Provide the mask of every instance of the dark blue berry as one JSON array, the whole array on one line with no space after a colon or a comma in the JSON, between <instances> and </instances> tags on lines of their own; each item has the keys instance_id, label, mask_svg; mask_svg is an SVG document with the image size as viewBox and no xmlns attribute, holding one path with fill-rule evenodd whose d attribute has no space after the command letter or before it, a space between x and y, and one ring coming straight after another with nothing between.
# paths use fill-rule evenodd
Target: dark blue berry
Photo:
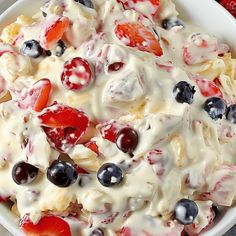
<instances>
[{"instance_id":1,"label":"dark blue berry","mask_svg":"<svg viewBox=\"0 0 236 236\"><path fill-rule=\"evenodd\" d=\"M75 1L80 3L85 6L89 8L94 8L94 6L91 0L75 0Z\"/></svg>"},{"instance_id":2,"label":"dark blue berry","mask_svg":"<svg viewBox=\"0 0 236 236\"><path fill-rule=\"evenodd\" d=\"M132 156L133 151L134 151L138 144L139 139L138 134L134 129L127 127L122 129L121 129L118 133L116 137L116 145L119 149L125 153L131 154Z\"/></svg>"},{"instance_id":3,"label":"dark blue berry","mask_svg":"<svg viewBox=\"0 0 236 236\"><path fill-rule=\"evenodd\" d=\"M22 46L20 52L21 50L21 53L28 56L32 58L37 58L42 55L43 51L43 50L38 41L34 40L29 40L25 42L24 42Z\"/></svg>"},{"instance_id":4,"label":"dark blue berry","mask_svg":"<svg viewBox=\"0 0 236 236\"><path fill-rule=\"evenodd\" d=\"M28 163L24 162L20 162L15 164L12 170L12 177L16 184L20 185L24 184L28 184L32 182L37 178L38 174L38 168Z\"/></svg>"},{"instance_id":5,"label":"dark blue berry","mask_svg":"<svg viewBox=\"0 0 236 236\"><path fill-rule=\"evenodd\" d=\"M183 26L184 28L184 22L181 20L177 18L174 17L169 19L164 19L162 22L162 27L167 30L169 30L175 26Z\"/></svg>"},{"instance_id":6,"label":"dark blue berry","mask_svg":"<svg viewBox=\"0 0 236 236\"><path fill-rule=\"evenodd\" d=\"M203 109L207 112L210 117L215 120L220 119L222 118L225 112L226 106L224 100L218 97L210 97L212 98L208 98L203 105Z\"/></svg>"},{"instance_id":7,"label":"dark blue berry","mask_svg":"<svg viewBox=\"0 0 236 236\"><path fill-rule=\"evenodd\" d=\"M61 40L59 40L57 44L56 49L55 55L58 57L61 57L64 53L66 49L66 47L65 43Z\"/></svg>"},{"instance_id":8,"label":"dark blue berry","mask_svg":"<svg viewBox=\"0 0 236 236\"><path fill-rule=\"evenodd\" d=\"M47 56L51 56L52 54L53 53L49 50L45 51L45 53Z\"/></svg>"},{"instance_id":9,"label":"dark blue berry","mask_svg":"<svg viewBox=\"0 0 236 236\"><path fill-rule=\"evenodd\" d=\"M121 168L116 165L112 163L104 163L106 164L102 165L98 171L97 176L98 180L102 185L106 187L111 187L120 184L123 179L123 173L121 169Z\"/></svg>"},{"instance_id":10,"label":"dark blue berry","mask_svg":"<svg viewBox=\"0 0 236 236\"><path fill-rule=\"evenodd\" d=\"M90 236L104 236L103 230L100 228L96 228L98 229L94 229L91 233Z\"/></svg>"},{"instance_id":11,"label":"dark blue berry","mask_svg":"<svg viewBox=\"0 0 236 236\"><path fill-rule=\"evenodd\" d=\"M192 224L194 220L198 214L198 208L197 204L193 201L188 199L180 199L176 204L174 209L174 213L175 219L179 221L181 224L186 225Z\"/></svg>"},{"instance_id":12,"label":"dark blue berry","mask_svg":"<svg viewBox=\"0 0 236 236\"><path fill-rule=\"evenodd\" d=\"M185 103L192 104L193 102L193 96L196 91L194 86L190 85L188 82L184 81L180 81L175 85L173 90L173 94L175 98L178 103Z\"/></svg>"},{"instance_id":13,"label":"dark blue berry","mask_svg":"<svg viewBox=\"0 0 236 236\"><path fill-rule=\"evenodd\" d=\"M230 105L226 110L226 119L230 121L232 123L236 124L236 104L232 104L234 105Z\"/></svg>"},{"instance_id":14,"label":"dark blue berry","mask_svg":"<svg viewBox=\"0 0 236 236\"><path fill-rule=\"evenodd\" d=\"M67 162L60 160L55 160L48 169L47 172L47 176L48 180L54 184L59 187L67 187L74 183L77 179L78 175L76 169L73 165L68 162Z\"/></svg>"},{"instance_id":15,"label":"dark blue berry","mask_svg":"<svg viewBox=\"0 0 236 236\"><path fill-rule=\"evenodd\" d=\"M50 50L52 51L48 50L44 53L48 56L55 55L58 57L61 57L64 53L67 47L66 47L65 43L61 40L60 39L57 43L56 47L52 50Z\"/></svg>"}]
</instances>

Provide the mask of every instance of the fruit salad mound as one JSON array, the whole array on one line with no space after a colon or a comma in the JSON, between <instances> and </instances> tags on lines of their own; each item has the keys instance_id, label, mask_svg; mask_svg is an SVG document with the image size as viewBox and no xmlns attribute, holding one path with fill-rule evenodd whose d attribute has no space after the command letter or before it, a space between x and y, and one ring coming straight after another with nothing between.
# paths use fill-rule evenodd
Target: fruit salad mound
<instances>
[{"instance_id":1,"label":"fruit salad mound","mask_svg":"<svg viewBox=\"0 0 236 236\"><path fill-rule=\"evenodd\" d=\"M236 60L231 57L230 47L191 23L182 21L172 0L51 0L46 2L34 16L21 15L14 22L3 29L0 38L0 132L2 139L0 146L0 198L2 202L10 203L12 212L19 217L19 226L26 235L88 236L164 236L197 235L211 227L220 213L235 203L236 162L235 158L236 106Z\"/></svg>"}]
</instances>

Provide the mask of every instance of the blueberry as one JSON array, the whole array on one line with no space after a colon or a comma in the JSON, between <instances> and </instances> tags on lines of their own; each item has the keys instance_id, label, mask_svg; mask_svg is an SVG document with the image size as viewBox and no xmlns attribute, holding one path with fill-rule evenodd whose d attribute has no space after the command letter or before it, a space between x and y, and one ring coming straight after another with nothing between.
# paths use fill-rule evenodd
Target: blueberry
<instances>
[{"instance_id":1,"label":"blueberry","mask_svg":"<svg viewBox=\"0 0 236 236\"><path fill-rule=\"evenodd\" d=\"M56 49L55 55L58 57L61 57L64 53L66 49L66 47L65 43L61 40L59 40L57 44Z\"/></svg>"},{"instance_id":2,"label":"blueberry","mask_svg":"<svg viewBox=\"0 0 236 236\"><path fill-rule=\"evenodd\" d=\"M207 112L210 117L215 120L220 119L221 119L225 112L226 106L224 100L218 97L210 97L212 98L208 98L203 105L203 109Z\"/></svg>"},{"instance_id":3,"label":"blueberry","mask_svg":"<svg viewBox=\"0 0 236 236\"><path fill-rule=\"evenodd\" d=\"M119 149L125 153L127 153L132 155L133 151L134 151L138 144L139 138L137 133L134 129L127 127L122 129L118 132L118 133L116 137L116 145Z\"/></svg>"},{"instance_id":4,"label":"blueberry","mask_svg":"<svg viewBox=\"0 0 236 236\"><path fill-rule=\"evenodd\" d=\"M173 17L169 19L164 19L162 22L162 27L167 30L169 30L175 26L183 26L184 28L184 22L181 20L177 18Z\"/></svg>"},{"instance_id":5,"label":"blueberry","mask_svg":"<svg viewBox=\"0 0 236 236\"><path fill-rule=\"evenodd\" d=\"M53 53L49 50L45 51L45 53L47 56L51 56L52 54Z\"/></svg>"},{"instance_id":6,"label":"blueberry","mask_svg":"<svg viewBox=\"0 0 236 236\"><path fill-rule=\"evenodd\" d=\"M66 47L65 43L61 40L60 39L57 43L56 47L52 50L51 51L49 50L45 51L45 53L47 56L56 55L57 57L61 57L64 53L67 47Z\"/></svg>"},{"instance_id":7,"label":"blueberry","mask_svg":"<svg viewBox=\"0 0 236 236\"><path fill-rule=\"evenodd\" d=\"M181 199L176 203L174 211L175 219L178 220L181 224L186 225L192 224L194 220L198 214L198 208L197 204L193 201L188 199Z\"/></svg>"},{"instance_id":8,"label":"blueberry","mask_svg":"<svg viewBox=\"0 0 236 236\"><path fill-rule=\"evenodd\" d=\"M90 236L104 236L103 230L100 228L96 228L98 229L94 229L91 233Z\"/></svg>"},{"instance_id":9,"label":"blueberry","mask_svg":"<svg viewBox=\"0 0 236 236\"><path fill-rule=\"evenodd\" d=\"M67 187L74 183L77 179L78 175L76 169L73 165L68 162L67 162L60 160L55 160L48 169L47 172L47 176L48 180L54 184L59 187Z\"/></svg>"},{"instance_id":10,"label":"blueberry","mask_svg":"<svg viewBox=\"0 0 236 236\"><path fill-rule=\"evenodd\" d=\"M230 121L232 123L236 124L236 104L232 104L234 105L230 105L226 110L226 119Z\"/></svg>"},{"instance_id":11,"label":"blueberry","mask_svg":"<svg viewBox=\"0 0 236 236\"><path fill-rule=\"evenodd\" d=\"M108 187L114 186L120 184L123 179L123 173L121 169L121 168L116 165L112 163L104 163L106 164L102 165L98 171L97 176L98 180L103 186Z\"/></svg>"},{"instance_id":12,"label":"blueberry","mask_svg":"<svg viewBox=\"0 0 236 236\"><path fill-rule=\"evenodd\" d=\"M78 2L87 7L90 8L94 9L94 6L91 0L76 0L74 1Z\"/></svg>"},{"instance_id":13,"label":"blueberry","mask_svg":"<svg viewBox=\"0 0 236 236\"><path fill-rule=\"evenodd\" d=\"M180 81L175 85L173 90L173 94L175 98L178 103L185 103L192 104L193 102L193 96L196 91L194 86L191 85L185 81Z\"/></svg>"},{"instance_id":14,"label":"blueberry","mask_svg":"<svg viewBox=\"0 0 236 236\"><path fill-rule=\"evenodd\" d=\"M28 56L33 58L37 58L42 55L43 51L43 50L38 41L34 40L29 40L25 42L24 42L22 46L20 52L21 50L21 53Z\"/></svg>"},{"instance_id":15,"label":"blueberry","mask_svg":"<svg viewBox=\"0 0 236 236\"><path fill-rule=\"evenodd\" d=\"M20 162L15 164L12 170L12 177L15 183L19 185L26 184L28 184L32 182L37 178L38 174L38 168L28 163L24 162Z\"/></svg>"}]
</instances>

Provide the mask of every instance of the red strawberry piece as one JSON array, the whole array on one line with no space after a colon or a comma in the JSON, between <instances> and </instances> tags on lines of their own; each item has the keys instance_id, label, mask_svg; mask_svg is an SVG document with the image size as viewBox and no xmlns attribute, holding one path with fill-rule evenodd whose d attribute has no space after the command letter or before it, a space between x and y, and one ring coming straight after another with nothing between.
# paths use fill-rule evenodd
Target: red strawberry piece
<instances>
[{"instance_id":1,"label":"red strawberry piece","mask_svg":"<svg viewBox=\"0 0 236 236\"><path fill-rule=\"evenodd\" d=\"M94 152L98 155L99 155L99 152L98 147L95 141L91 141L87 143L86 142L85 147L86 147L93 151Z\"/></svg>"},{"instance_id":2,"label":"red strawberry piece","mask_svg":"<svg viewBox=\"0 0 236 236\"><path fill-rule=\"evenodd\" d=\"M35 224L30 220L28 215L26 215L21 219L20 223L20 227L26 235L31 236L72 236L70 229L69 224L61 218L60 218L56 216L45 216L39 220L40 221L36 224Z\"/></svg>"},{"instance_id":3,"label":"red strawberry piece","mask_svg":"<svg viewBox=\"0 0 236 236\"><path fill-rule=\"evenodd\" d=\"M71 107L63 105L57 104L56 104L44 109L39 116L38 116L41 121L42 126L47 127L55 128L59 128L61 129L70 127L73 128L80 128L83 132L84 133L88 126L89 122L87 115L83 112Z\"/></svg>"},{"instance_id":4,"label":"red strawberry piece","mask_svg":"<svg viewBox=\"0 0 236 236\"><path fill-rule=\"evenodd\" d=\"M223 98L223 94L220 89L216 86L216 84L211 81L204 79L195 79L196 84L197 84L200 91L203 96L206 97L219 96L217 97Z\"/></svg>"},{"instance_id":5,"label":"red strawberry piece","mask_svg":"<svg viewBox=\"0 0 236 236\"><path fill-rule=\"evenodd\" d=\"M88 172L79 166L77 164L76 169L78 174L81 175L86 174L90 174Z\"/></svg>"},{"instance_id":6,"label":"red strawberry piece","mask_svg":"<svg viewBox=\"0 0 236 236\"><path fill-rule=\"evenodd\" d=\"M8 201L10 197L9 196L5 197L7 196L0 196L0 203L5 202L7 202Z\"/></svg>"},{"instance_id":7,"label":"red strawberry piece","mask_svg":"<svg viewBox=\"0 0 236 236\"><path fill-rule=\"evenodd\" d=\"M117 121L112 120L98 125L98 128L103 138L108 140L112 142L115 142L116 138L117 135L120 130L121 129L125 127L125 125L123 124L118 123Z\"/></svg>"},{"instance_id":8,"label":"red strawberry piece","mask_svg":"<svg viewBox=\"0 0 236 236\"><path fill-rule=\"evenodd\" d=\"M40 46L46 50L50 50L62 37L65 32L69 26L70 21L68 17L56 17L48 23L47 21L42 30L42 32L40 36Z\"/></svg>"},{"instance_id":9,"label":"red strawberry piece","mask_svg":"<svg viewBox=\"0 0 236 236\"><path fill-rule=\"evenodd\" d=\"M160 4L160 0L117 0L117 2L121 2L125 10L126 9L133 9L140 12L145 15L148 13L143 11L142 12L142 8L138 5L145 4L150 7L151 14L154 15L156 14L159 8Z\"/></svg>"},{"instance_id":10,"label":"red strawberry piece","mask_svg":"<svg viewBox=\"0 0 236 236\"><path fill-rule=\"evenodd\" d=\"M82 137L85 131L83 127L79 128L74 128L68 127L63 129L59 128L42 127L47 137L47 139L51 147L59 151L59 152L66 153L77 144L77 143L81 136Z\"/></svg>"},{"instance_id":11,"label":"red strawberry piece","mask_svg":"<svg viewBox=\"0 0 236 236\"><path fill-rule=\"evenodd\" d=\"M162 49L158 40L152 32L146 27L142 24L140 23L126 22L128 23L123 23L117 24L117 25L115 29L115 34L118 39L128 46L131 47L137 48L138 50L147 52L155 54L156 56L160 56L163 54Z\"/></svg>"},{"instance_id":12,"label":"red strawberry piece","mask_svg":"<svg viewBox=\"0 0 236 236\"><path fill-rule=\"evenodd\" d=\"M222 6L224 6L236 19L236 1L234 0L223 0L220 2Z\"/></svg>"},{"instance_id":13,"label":"red strawberry piece","mask_svg":"<svg viewBox=\"0 0 236 236\"><path fill-rule=\"evenodd\" d=\"M130 228L125 226L125 227L122 228L118 233L119 236L132 236L131 231L131 229Z\"/></svg>"},{"instance_id":14,"label":"red strawberry piece","mask_svg":"<svg viewBox=\"0 0 236 236\"><path fill-rule=\"evenodd\" d=\"M37 112L41 111L44 107L45 108L49 99L50 94L52 85L49 79L41 79L34 84L33 87L28 90L21 93L17 101L19 107L23 109L26 109L31 108Z\"/></svg>"},{"instance_id":15,"label":"red strawberry piece","mask_svg":"<svg viewBox=\"0 0 236 236\"><path fill-rule=\"evenodd\" d=\"M75 91L79 91L88 87L93 82L92 77L92 72L89 65L88 61L82 58L78 57L77 57L65 62L64 67L63 73L61 75L61 81L64 87L67 89Z\"/></svg>"},{"instance_id":16,"label":"red strawberry piece","mask_svg":"<svg viewBox=\"0 0 236 236\"><path fill-rule=\"evenodd\" d=\"M217 87L221 87L222 85L219 79L219 77L218 77L213 80L213 81Z\"/></svg>"}]
</instances>

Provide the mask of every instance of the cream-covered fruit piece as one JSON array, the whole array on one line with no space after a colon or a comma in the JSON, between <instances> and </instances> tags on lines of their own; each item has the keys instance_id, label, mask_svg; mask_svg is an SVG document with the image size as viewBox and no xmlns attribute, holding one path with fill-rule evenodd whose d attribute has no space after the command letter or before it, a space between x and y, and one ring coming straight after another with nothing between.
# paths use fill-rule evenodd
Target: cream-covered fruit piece
<instances>
[{"instance_id":1,"label":"cream-covered fruit piece","mask_svg":"<svg viewBox=\"0 0 236 236\"><path fill-rule=\"evenodd\" d=\"M183 22L171 0L50 0L45 3L34 16L19 16L15 22L3 28L0 39L0 132L2 139L0 146L0 195L2 201L9 201L13 204L12 211L19 216L19 225L26 235L87 236L164 236L197 235L212 224L219 209L232 206L235 201L236 162L235 158L236 106L235 102L236 90L236 61L231 56L229 47L190 22Z\"/></svg>"}]
</instances>

